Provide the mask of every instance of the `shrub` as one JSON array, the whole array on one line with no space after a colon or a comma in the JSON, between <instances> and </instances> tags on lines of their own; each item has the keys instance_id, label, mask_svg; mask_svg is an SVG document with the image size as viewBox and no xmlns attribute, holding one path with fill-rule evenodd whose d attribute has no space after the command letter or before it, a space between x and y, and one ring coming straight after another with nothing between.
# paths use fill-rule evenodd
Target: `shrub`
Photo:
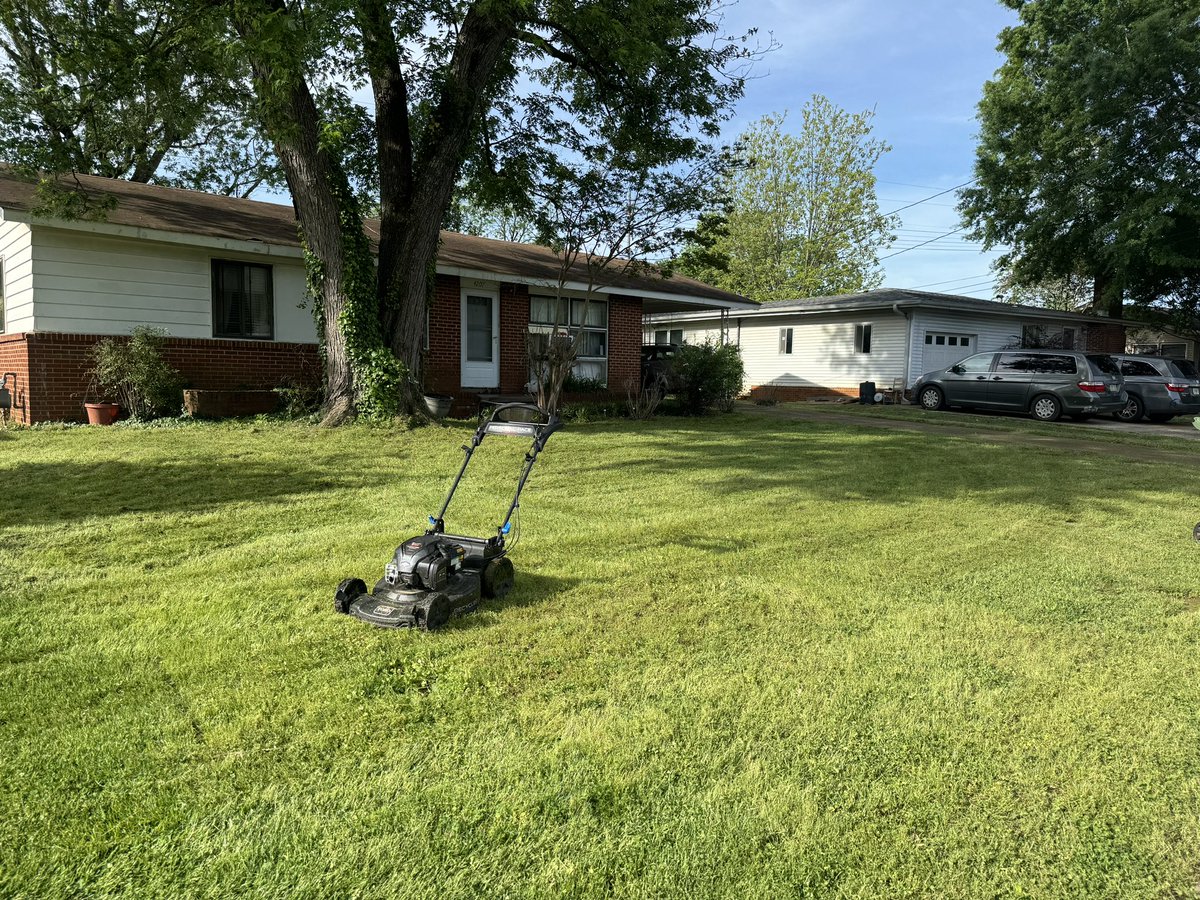
<instances>
[{"instance_id":1,"label":"shrub","mask_svg":"<svg viewBox=\"0 0 1200 900\"><path fill-rule=\"evenodd\" d=\"M744 368L739 347L729 344L721 345L706 341L702 344L683 344L672 361L679 386L677 393L685 412L692 415L704 414L715 406L727 410L731 408L733 400L743 390Z\"/></svg>"},{"instance_id":2,"label":"shrub","mask_svg":"<svg viewBox=\"0 0 1200 900\"><path fill-rule=\"evenodd\" d=\"M107 394L114 396L132 418L148 419L161 415L178 413L182 405L182 381L178 373L165 362L161 352L166 334L164 330L145 325L135 327L128 339L107 337L97 343L92 352L94 365L91 373L94 381Z\"/></svg>"}]
</instances>

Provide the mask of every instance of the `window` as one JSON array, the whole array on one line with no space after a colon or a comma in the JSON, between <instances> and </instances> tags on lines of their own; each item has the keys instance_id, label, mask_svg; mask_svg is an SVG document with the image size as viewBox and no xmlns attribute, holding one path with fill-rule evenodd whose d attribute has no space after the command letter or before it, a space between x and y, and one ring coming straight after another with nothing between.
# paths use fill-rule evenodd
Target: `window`
<instances>
[{"instance_id":1,"label":"window","mask_svg":"<svg viewBox=\"0 0 1200 900\"><path fill-rule=\"evenodd\" d=\"M871 352L871 338L872 326L868 324L855 325L855 348L858 353L868 354Z\"/></svg>"},{"instance_id":2,"label":"window","mask_svg":"<svg viewBox=\"0 0 1200 900\"><path fill-rule=\"evenodd\" d=\"M999 358L996 371L1011 374L1025 373L1048 374L1076 374L1077 370L1075 357L1069 355L1020 353L1002 353Z\"/></svg>"},{"instance_id":3,"label":"window","mask_svg":"<svg viewBox=\"0 0 1200 900\"><path fill-rule=\"evenodd\" d=\"M666 330L656 330L654 334L654 344L667 344L670 342L669 337L669 332Z\"/></svg>"},{"instance_id":4,"label":"window","mask_svg":"<svg viewBox=\"0 0 1200 900\"><path fill-rule=\"evenodd\" d=\"M0 334L5 333L5 270L4 259L0 257Z\"/></svg>"},{"instance_id":5,"label":"window","mask_svg":"<svg viewBox=\"0 0 1200 900\"><path fill-rule=\"evenodd\" d=\"M792 354L793 350L793 328L781 328L779 335L779 354Z\"/></svg>"},{"instance_id":6,"label":"window","mask_svg":"<svg viewBox=\"0 0 1200 900\"><path fill-rule=\"evenodd\" d=\"M682 329L670 330L670 343L681 345L684 343L684 333Z\"/></svg>"},{"instance_id":7,"label":"window","mask_svg":"<svg viewBox=\"0 0 1200 900\"><path fill-rule=\"evenodd\" d=\"M579 335L578 355L573 367L573 375L607 383L608 317L608 301L560 298L556 301L554 297L530 296L530 322L529 331L534 345L545 344L554 333ZM655 331L655 342L661 343L660 336L665 332Z\"/></svg>"},{"instance_id":8,"label":"window","mask_svg":"<svg viewBox=\"0 0 1200 900\"><path fill-rule=\"evenodd\" d=\"M1122 376L1143 377L1150 377L1155 378L1161 376L1152 364L1141 360L1127 360L1120 360L1120 368Z\"/></svg>"},{"instance_id":9,"label":"window","mask_svg":"<svg viewBox=\"0 0 1200 900\"><path fill-rule=\"evenodd\" d=\"M931 332L926 332L924 340L925 345L950 346L957 346L963 348L969 348L971 345L971 337L963 335L956 336L938 335Z\"/></svg>"},{"instance_id":10,"label":"window","mask_svg":"<svg viewBox=\"0 0 1200 900\"><path fill-rule=\"evenodd\" d=\"M962 374L971 375L985 374L990 372L994 355L991 353L985 353L972 356L960 361L952 367Z\"/></svg>"},{"instance_id":11,"label":"window","mask_svg":"<svg viewBox=\"0 0 1200 900\"><path fill-rule=\"evenodd\" d=\"M215 337L260 339L271 340L273 336L273 297L272 270L270 266L236 261L212 260L213 295L213 329Z\"/></svg>"}]
</instances>

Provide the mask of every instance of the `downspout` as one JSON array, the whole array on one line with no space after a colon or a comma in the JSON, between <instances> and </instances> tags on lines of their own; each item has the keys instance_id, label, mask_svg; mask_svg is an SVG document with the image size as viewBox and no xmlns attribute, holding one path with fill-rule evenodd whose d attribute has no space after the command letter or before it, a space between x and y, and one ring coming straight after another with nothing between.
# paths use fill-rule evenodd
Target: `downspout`
<instances>
[{"instance_id":1,"label":"downspout","mask_svg":"<svg viewBox=\"0 0 1200 900\"><path fill-rule=\"evenodd\" d=\"M892 312L905 318L906 326L906 342L904 362L903 390L907 391L909 383L911 355L912 327L911 319L909 313L900 309L899 303L892 303Z\"/></svg>"}]
</instances>

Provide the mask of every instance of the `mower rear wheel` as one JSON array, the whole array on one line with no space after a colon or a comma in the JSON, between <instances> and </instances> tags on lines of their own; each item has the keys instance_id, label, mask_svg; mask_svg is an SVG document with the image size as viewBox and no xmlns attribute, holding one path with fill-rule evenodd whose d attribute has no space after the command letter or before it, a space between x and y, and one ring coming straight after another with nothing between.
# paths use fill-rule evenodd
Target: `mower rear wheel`
<instances>
[{"instance_id":1,"label":"mower rear wheel","mask_svg":"<svg viewBox=\"0 0 1200 900\"><path fill-rule=\"evenodd\" d=\"M341 614L348 614L350 605L354 600L367 592L366 586L362 579L348 578L341 582L335 592L334 601L334 610Z\"/></svg>"},{"instance_id":2,"label":"mower rear wheel","mask_svg":"<svg viewBox=\"0 0 1200 900\"><path fill-rule=\"evenodd\" d=\"M506 556L491 560L486 566L482 574L482 592L486 598L503 598L514 587L515 575L513 564Z\"/></svg>"},{"instance_id":3,"label":"mower rear wheel","mask_svg":"<svg viewBox=\"0 0 1200 900\"><path fill-rule=\"evenodd\" d=\"M424 614L419 617L419 627L424 630L429 631L435 630L448 621L453 611L449 597L441 593L434 593L422 605ZM414 612L421 613L422 609L418 607Z\"/></svg>"}]
</instances>

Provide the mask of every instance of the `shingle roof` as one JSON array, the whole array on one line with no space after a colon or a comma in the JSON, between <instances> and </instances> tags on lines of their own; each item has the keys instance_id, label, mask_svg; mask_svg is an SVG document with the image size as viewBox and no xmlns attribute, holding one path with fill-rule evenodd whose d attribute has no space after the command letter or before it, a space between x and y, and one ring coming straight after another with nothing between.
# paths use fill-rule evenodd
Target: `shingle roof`
<instances>
[{"instance_id":1,"label":"shingle roof","mask_svg":"<svg viewBox=\"0 0 1200 900\"><path fill-rule=\"evenodd\" d=\"M291 206L85 175L63 176L62 181L91 195L115 197L116 207L108 212L104 220L110 224L177 233L299 247L294 210ZM555 282L560 272L559 257L549 248L442 231L438 261L440 266ZM719 301L722 305L747 306L751 301L679 274L666 279L652 273L638 273L615 279L609 287ZM35 185L0 167L0 208L31 213L38 204ZM578 263L570 272L571 280L586 281L586 267ZM368 220L365 227L373 240L378 236L378 221Z\"/></svg>"}]
</instances>

